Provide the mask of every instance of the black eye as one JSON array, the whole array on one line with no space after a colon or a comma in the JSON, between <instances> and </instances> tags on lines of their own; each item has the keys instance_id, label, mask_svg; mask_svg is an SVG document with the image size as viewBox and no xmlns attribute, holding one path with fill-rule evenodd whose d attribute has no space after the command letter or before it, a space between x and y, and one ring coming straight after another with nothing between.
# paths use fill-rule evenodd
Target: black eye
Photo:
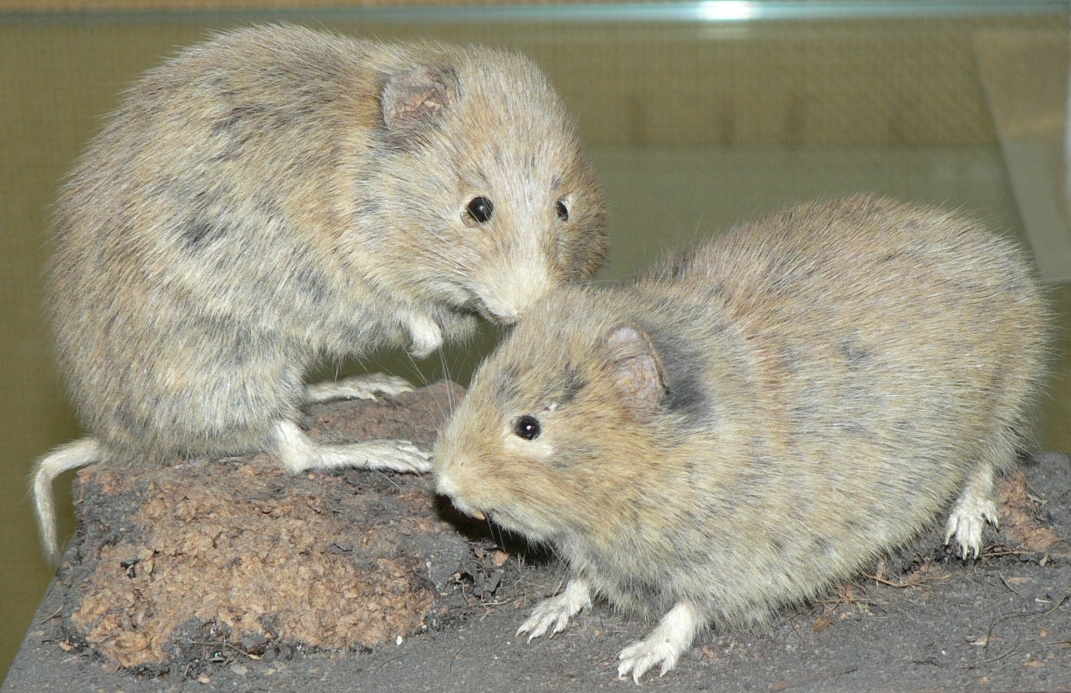
<instances>
[{"instance_id":1,"label":"black eye","mask_svg":"<svg viewBox=\"0 0 1071 693\"><path fill-rule=\"evenodd\" d=\"M494 210L494 206L490 199L482 196L471 199L466 208L467 215L475 222L480 224L485 223L491 219Z\"/></svg>"},{"instance_id":2,"label":"black eye","mask_svg":"<svg viewBox=\"0 0 1071 693\"><path fill-rule=\"evenodd\" d=\"M564 201L560 200L556 204L556 212L559 219L563 221L569 221L569 210Z\"/></svg>"},{"instance_id":3,"label":"black eye","mask_svg":"<svg viewBox=\"0 0 1071 693\"><path fill-rule=\"evenodd\" d=\"M532 440L538 437L541 432L541 427L539 421L535 417L528 415L523 415L517 419L514 425L514 434L526 440Z\"/></svg>"}]
</instances>

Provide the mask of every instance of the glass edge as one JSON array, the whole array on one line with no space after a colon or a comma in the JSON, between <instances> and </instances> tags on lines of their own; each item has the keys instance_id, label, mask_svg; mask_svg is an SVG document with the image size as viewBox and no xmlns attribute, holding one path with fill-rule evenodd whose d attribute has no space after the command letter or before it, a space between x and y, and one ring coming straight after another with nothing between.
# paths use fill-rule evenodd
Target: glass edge
<instances>
[{"instance_id":1,"label":"glass edge","mask_svg":"<svg viewBox=\"0 0 1071 693\"><path fill-rule=\"evenodd\" d=\"M1071 0L884 0L862 1L840 0L700 0L689 2L641 2L427 6L391 7L329 7L191 10L186 9L122 10L0 10L0 21L84 22L89 21L116 22L156 21L201 22L234 20L363 22L373 24L508 23L653 23L720 24L771 21L968 18L983 17L1026 17L1071 15Z\"/></svg>"}]
</instances>

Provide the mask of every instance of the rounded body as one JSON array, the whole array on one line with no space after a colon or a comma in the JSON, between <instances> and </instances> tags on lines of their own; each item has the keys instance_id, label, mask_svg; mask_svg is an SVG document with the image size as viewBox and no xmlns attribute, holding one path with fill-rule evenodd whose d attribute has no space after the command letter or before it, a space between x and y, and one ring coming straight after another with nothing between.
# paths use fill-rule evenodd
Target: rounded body
<instances>
[{"instance_id":1,"label":"rounded body","mask_svg":"<svg viewBox=\"0 0 1071 693\"><path fill-rule=\"evenodd\" d=\"M811 597L932 523L975 476L981 479L1015 462L1034 399L1043 381L1049 328L1042 293L1018 247L955 214L861 197L801 206L744 226L670 259L629 286L565 288L546 300L483 365L435 451L438 486L463 511L487 515L512 531L555 545L579 579L620 607L646 615L658 615L683 602L705 622L738 623L764 619L774 607Z\"/></svg>"},{"instance_id":2,"label":"rounded body","mask_svg":"<svg viewBox=\"0 0 1071 693\"><path fill-rule=\"evenodd\" d=\"M226 455L271 448L273 422L295 418L306 370L318 359L364 354L377 347L406 346L418 356L471 331L477 315L512 323L546 288L594 274L606 252L602 194L559 100L534 64L515 54L434 44L388 45L290 26L236 30L185 50L135 83L72 174L58 201L48 293L60 363L85 429L101 441L110 459L150 461L197 455Z\"/></svg>"}]
</instances>

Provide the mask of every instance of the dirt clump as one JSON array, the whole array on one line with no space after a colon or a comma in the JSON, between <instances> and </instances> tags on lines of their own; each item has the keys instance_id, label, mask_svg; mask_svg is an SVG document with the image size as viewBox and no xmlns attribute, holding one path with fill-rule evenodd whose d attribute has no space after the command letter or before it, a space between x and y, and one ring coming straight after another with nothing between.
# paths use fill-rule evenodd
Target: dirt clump
<instances>
[{"instance_id":1,"label":"dirt clump","mask_svg":"<svg viewBox=\"0 0 1071 693\"><path fill-rule=\"evenodd\" d=\"M105 656L114 666L150 672L217 662L234 654L269 658L309 649L338 650L368 648L436 626L449 609L445 601L454 586L462 592L479 578L478 595L491 598L496 590L486 576L505 573L489 559L487 572L471 567L487 550L469 544L442 516L429 479L411 475L352 470L291 475L267 455L141 468L94 466L81 471L75 489L81 527L58 579L68 587L64 620L67 640ZM465 393L459 386L445 382L391 399L332 403L311 409L307 423L311 436L326 441L407 438L430 448L439 422Z\"/></svg>"}]
</instances>

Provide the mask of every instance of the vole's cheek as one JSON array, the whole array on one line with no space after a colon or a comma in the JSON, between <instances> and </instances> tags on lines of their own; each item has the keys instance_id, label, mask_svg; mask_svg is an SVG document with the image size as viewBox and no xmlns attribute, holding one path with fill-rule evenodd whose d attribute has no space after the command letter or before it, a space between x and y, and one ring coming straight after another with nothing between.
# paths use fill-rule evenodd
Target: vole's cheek
<instances>
[{"instance_id":1,"label":"vole's cheek","mask_svg":"<svg viewBox=\"0 0 1071 693\"><path fill-rule=\"evenodd\" d=\"M555 446L543 435L532 440L527 440L519 436L510 433L505 435L503 447L509 455L544 462L553 459L555 452Z\"/></svg>"}]
</instances>

